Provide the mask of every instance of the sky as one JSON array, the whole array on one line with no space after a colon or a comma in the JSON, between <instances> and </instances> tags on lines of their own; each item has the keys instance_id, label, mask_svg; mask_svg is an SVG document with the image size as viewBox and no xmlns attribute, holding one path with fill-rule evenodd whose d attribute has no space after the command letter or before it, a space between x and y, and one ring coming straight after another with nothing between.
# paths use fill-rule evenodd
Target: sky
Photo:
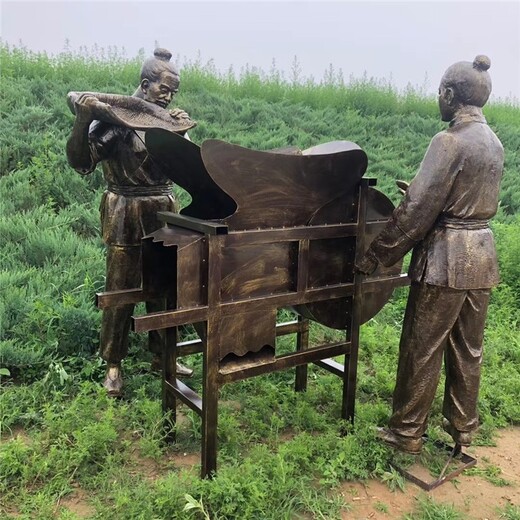
<instances>
[{"instance_id":1,"label":"sky","mask_svg":"<svg viewBox=\"0 0 520 520\"><path fill-rule=\"evenodd\" d=\"M301 77L312 77L319 82L330 65L337 72L341 70L345 79L367 76L388 82L402 91L409 84L428 94L435 94L444 70L456 61L472 61L477 54L490 56L494 98L520 100L520 1L372 1L216 1L121 1L112 0L50 1L1 0L1 35L4 42L13 45L22 44L31 50L59 54L67 47L72 50L116 47L132 58L142 49L150 56L156 43L172 52L182 70L182 63L200 58L203 64L211 60L219 71L226 72L231 65L238 74L245 66L258 67L268 73L273 64L291 80L296 55Z\"/></svg>"}]
</instances>

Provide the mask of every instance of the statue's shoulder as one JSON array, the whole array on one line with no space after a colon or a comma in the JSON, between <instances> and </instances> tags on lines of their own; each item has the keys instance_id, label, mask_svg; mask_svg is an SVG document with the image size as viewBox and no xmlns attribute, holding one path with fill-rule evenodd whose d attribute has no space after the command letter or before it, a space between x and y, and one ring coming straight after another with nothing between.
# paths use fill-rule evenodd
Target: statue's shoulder
<instances>
[{"instance_id":1,"label":"statue's shoulder","mask_svg":"<svg viewBox=\"0 0 520 520\"><path fill-rule=\"evenodd\" d=\"M431 139L430 147L437 148L445 149L449 148L450 149L457 145L458 139L456 134L451 131L451 127L447 129L439 132Z\"/></svg>"}]
</instances>

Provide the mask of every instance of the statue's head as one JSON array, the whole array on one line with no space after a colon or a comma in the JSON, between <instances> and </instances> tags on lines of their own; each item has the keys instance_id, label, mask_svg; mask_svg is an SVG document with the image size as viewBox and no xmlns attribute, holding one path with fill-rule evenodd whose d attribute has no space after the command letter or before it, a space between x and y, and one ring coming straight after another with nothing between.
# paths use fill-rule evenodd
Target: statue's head
<instances>
[{"instance_id":1,"label":"statue's head","mask_svg":"<svg viewBox=\"0 0 520 520\"><path fill-rule=\"evenodd\" d=\"M490 59L486 56L478 55L472 63L463 61L456 63L447 69L442 78L439 89L439 104L441 115L443 121L448 121L452 120L456 112L463 106L470 106L483 107L487 101L490 95L492 86L490 75L487 71L490 67Z\"/></svg>"},{"instance_id":2,"label":"statue's head","mask_svg":"<svg viewBox=\"0 0 520 520\"><path fill-rule=\"evenodd\" d=\"M166 108L171 101L174 95L178 92L180 81L179 74L174 65L170 62L172 55L167 49L157 48L154 52L154 56L147 59L144 63L141 70L141 79L140 88L143 99L150 102Z\"/></svg>"}]
</instances>

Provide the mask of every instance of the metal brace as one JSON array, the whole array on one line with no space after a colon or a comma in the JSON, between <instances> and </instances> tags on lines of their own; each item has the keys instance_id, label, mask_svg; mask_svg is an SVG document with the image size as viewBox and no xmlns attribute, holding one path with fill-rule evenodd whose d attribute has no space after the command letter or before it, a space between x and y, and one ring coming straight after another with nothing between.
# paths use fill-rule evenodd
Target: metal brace
<instances>
[{"instance_id":1,"label":"metal brace","mask_svg":"<svg viewBox=\"0 0 520 520\"><path fill-rule=\"evenodd\" d=\"M460 444L456 444L453 448L449 445L440 441L433 441L433 444L438 448L450 453L449 457L438 478L430 482L421 479L393 462L390 463L395 470L404 477L426 491L430 491L455 478L465 470L474 466L477 464L477 459L463 452ZM450 464L456 458L461 464L452 472L445 474ZM428 440L427 436L423 436L423 440Z\"/></svg>"}]
</instances>

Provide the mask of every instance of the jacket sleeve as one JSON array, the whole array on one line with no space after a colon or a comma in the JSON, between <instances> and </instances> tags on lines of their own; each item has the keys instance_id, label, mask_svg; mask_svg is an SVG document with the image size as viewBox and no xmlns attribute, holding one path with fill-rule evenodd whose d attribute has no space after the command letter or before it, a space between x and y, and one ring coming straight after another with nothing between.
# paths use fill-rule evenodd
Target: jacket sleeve
<instances>
[{"instance_id":1,"label":"jacket sleeve","mask_svg":"<svg viewBox=\"0 0 520 520\"><path fill-rule=\"evenodd\" d=\"M92 173L99 162L106 159L110 156L111 152L115 145L120 133L118 127L98 121L94 121L91 125L89 130L88 141L91 161L91 165L89 169L80 173L87 174Z\"/></svg>"},{"instance_id":2,"label":"jacket sleeve","mask_svg":"<svg viewBox=\"0 0 520 520\"><path fill-rule=\"evenodd\" d=\"M444 209L454 181L458 173L462 169L463 161L457 146L456 137L450 133L445 131L436 135L432 140L426 152L417 174L406 191L404 199L394 211L391 218L385 227L370 245L367 256L388 267L394 264L403 257L418 242L422 240L434 225L437 219Z\"/></svg>"}]
</instances>

